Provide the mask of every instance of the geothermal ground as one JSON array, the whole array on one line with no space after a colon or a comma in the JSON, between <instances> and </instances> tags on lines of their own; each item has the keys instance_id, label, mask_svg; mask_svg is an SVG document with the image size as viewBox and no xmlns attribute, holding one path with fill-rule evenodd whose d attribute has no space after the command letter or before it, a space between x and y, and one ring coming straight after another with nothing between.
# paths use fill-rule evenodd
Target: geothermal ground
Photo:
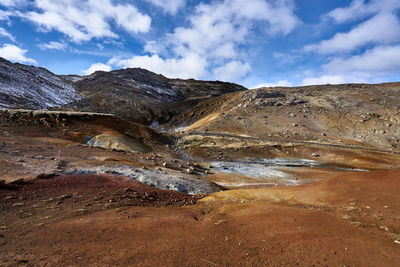
<instances>
[{"instance_id":1,"label":"geothermal ground","mask_svg":"<svg viewBox=\"0 0 400 267\"><path fill-rule=\"evenodd\" d=\"M125 120L111 114L57 111L0 110L0 266L300 266L398 266L400 262L400 145L399 84L386 84L381 86L346 85L341 88L327 88L262 89L229 93L203 101L187 112L182 112L167 123L153 122L152 127Z\"/></svg>"}]
</instances>

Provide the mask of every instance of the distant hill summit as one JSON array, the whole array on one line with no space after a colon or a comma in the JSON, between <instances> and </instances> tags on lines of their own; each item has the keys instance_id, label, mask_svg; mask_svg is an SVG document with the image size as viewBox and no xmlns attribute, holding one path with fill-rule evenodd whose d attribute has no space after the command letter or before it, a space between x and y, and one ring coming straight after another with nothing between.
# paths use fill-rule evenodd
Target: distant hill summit
<instances>
[{"instance_id":1,"label":"distant hill summit","mask_svg":"<svg viewBox=\"0 0 400 267\"><path fill-rule=\"evenodd\" d=\"M175 115L191 108L196 104L203 100L219 96L228 93L246 90L247 89L237 84L214 81L214 82L192 80L170 79L141 68L131 68L107 72L99 71L83 78L75 83L75 87L78 93L84 97L82 100L76 101L66 106L74 110L102 112L113 113L123 118L144 123L150 123L155 120L162 122L168 121Z\"/></svg>"},{"instance_id":2,"label":"distant hill summit","mask_svg":"<svg viewBox=\"0 0 400 267\"><path fill-rule=\"evenodd\" d=\"M201 101L228 93L246 90L246 88L232 83L176 79L169 79L161 75L139 68L122 69L109 72L98 71L88 76L68 75L56 75L43 68L10 62L4 59L0 59L0 108L56 109L109 113L112 113L126 119L148 124L156 120L162 122L170 120L173 116L189 109Z\"/></svg>"}]
</instances>

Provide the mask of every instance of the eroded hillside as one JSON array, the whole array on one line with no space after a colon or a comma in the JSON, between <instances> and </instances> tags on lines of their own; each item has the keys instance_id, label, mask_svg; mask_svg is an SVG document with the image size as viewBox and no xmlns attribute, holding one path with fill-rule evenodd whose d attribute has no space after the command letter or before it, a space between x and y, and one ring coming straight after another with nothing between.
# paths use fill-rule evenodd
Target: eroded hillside
<instances>
[{"instance_id":1,"label":"eroded hillside","mask_svg":"<svg viewBox=\"0 0 400 267\"><path fill-rule=\"evenodd\" d=\"M372 85L358 84L315 86L292 88L264 88L228 94L215 99L203 102L194 107L191 111L174 118L171 129L182 136L180 143L188 151L196 154L204 153L209 149L227 148L232 153L231 149L235 150L246 149L253 147L262 147L266 156L279 153L277 149L286 154L302 154L301 150L306 146L319 145L323 151L326 148L362 148L366 150L386 151L396 153L400 152L400 84L396 83ZM325 156L320 153L315 152L314 157ZM305 157L312 157L311 152ZM227 138L232 141L226 143Z\"/></svg>"}]
</instances>

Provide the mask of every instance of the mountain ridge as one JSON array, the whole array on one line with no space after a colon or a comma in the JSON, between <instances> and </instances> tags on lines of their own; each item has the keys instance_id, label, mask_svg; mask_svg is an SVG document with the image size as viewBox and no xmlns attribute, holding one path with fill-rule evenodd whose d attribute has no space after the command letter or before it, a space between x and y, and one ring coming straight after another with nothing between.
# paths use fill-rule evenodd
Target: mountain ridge
<instances>
[{"instance_id":1,"label":"mountain ridge","mask_svg":"<svg viewBox=\"0 0 400 267\"><path fill-rule=\"evenodd\" d=\"M246 88L237 84L215 81L199 81L192 79L185 80L179 79L169 79L162 75L140 68L131 68L109 71L111 72L97 71L87 76L71 75L57 75L44 68L9 62L4 59L0 59L0 107L5 108L50 109L95 112L112 113L126 119L150 125L154 120L163 122L168 121L177 114L190 108L204 98L215 97L226 93L246 90Z\"/></svg>"}]
</instances>

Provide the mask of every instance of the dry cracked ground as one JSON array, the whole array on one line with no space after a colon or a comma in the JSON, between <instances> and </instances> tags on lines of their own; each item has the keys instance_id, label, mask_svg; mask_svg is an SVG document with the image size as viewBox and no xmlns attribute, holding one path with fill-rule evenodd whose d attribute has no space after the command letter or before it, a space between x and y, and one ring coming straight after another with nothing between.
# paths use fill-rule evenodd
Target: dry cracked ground
<instances>
[{"instance_id":1,"label":"dry cracked ground","mask_svg":"<svg viewBox=\"0 0 400 267\"><path fill-rule=\"evenodd\" d=\"M353 85L286 88L268 88L230 93L201 102L191 109L176 116L170 122L152 128L108 114L54 111L0 110L0 266L400 266L400 256L400 85L395 83L378 85Z\"/></svg>"}]
</instances>

